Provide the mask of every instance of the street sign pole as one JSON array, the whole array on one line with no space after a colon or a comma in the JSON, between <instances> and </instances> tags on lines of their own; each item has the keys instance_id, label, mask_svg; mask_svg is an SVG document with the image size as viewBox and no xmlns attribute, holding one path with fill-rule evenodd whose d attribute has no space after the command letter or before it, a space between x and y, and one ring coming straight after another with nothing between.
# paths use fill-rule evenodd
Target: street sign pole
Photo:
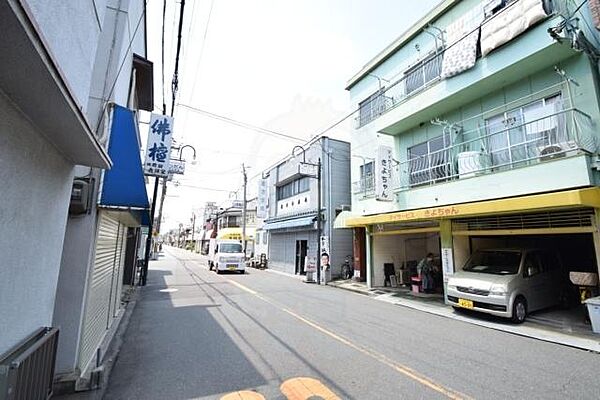
<instances>
[{"instance_id":1,"label":"street sign pole","mask_svg":"<svg viewBox=\"0 0 600 400\"><path fill-rule=\"evenodd\" d=\"M156 205L156 200L158 191L159 181L158 175L155 179L154 187L152 204L151 209L148 233L146 243L144 261L141 272L139 282L139 286L145 286L147 278L149 261L152 244L152 240L154 224L154 220Z\"/></svg>"}]
</instances>

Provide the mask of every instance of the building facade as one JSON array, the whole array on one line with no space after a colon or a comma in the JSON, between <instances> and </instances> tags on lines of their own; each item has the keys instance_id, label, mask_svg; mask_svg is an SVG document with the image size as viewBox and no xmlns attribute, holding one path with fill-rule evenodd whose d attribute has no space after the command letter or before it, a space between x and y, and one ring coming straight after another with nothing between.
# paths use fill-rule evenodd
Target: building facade
<instances>
[{"instance_id":1,"label":"building facade","mask_svg":"<svg viewBox=\"0 0 600 400\"><path fill-rule=\"evenodd\" d=\"M0 43L5 56L0 75L0 110L2 114L0 167L5 186L0 199L2 236L15 238L0 243L7 267L0 272L0 356L41 327L57 327L60 333L55 371L58 377L69 377L71 382L80 381L97 363L98 351L120 313L123 281L131 278L123 267L134 262L138 231L148 203L141 168L137 110L152 108L152 64L146 60L145 27L145 5L143 1L88 1L64 4L33 0L11 1L0 4L0 14L7 34Z\"/></svg>"},{"instance_id":2,"label":"building facade","mask_svg":"<svg viewBox=\"0 0 600 400\"><path fill-rule=\"evenodd\" d=\"M304 147L296 147L293 156L271 169L263 172L263 177L266 181L266 195L268 200L264 202L259 198L259 204L267 203L267 216L261 228L262 242L268 242L268 258L269 268L292 274L306 274L307 261L317 262L319 237L317 222L318 210L318 194L321 193L321 236L326 238L322 247L329 252L332 277L339 276L341 266L346 256L352 253L352 241L351 232L345 229L333 230L333 221L344 205L348 205L350 201L350 144L339 140L323 137ZM319 162L321 166L321 180L317 179Z\"/></svg>"},{"instance_id":3,"label":"building facade","mask_svg":"<svg viewBox=\"0 0 600 400\"><path fill-rule=\"evenodd\" d=\"M531 0L499 1L444 1L359 71L349 82L347 87L358 112L352 136L352 217L347 219L347 226L364 229L368 286L373 287L388 285L391 272L401 281L415 274L417 262L432 252L442 272L438 283L442 292L449 276L461 269L471 252L483 247L551 247L559 251L569 271L598 272L599 245L598 226L600 195L597 166L599 109L598 74L599 37L586 6L576 9L571 2Z\"/></svg>"}]
</instances>

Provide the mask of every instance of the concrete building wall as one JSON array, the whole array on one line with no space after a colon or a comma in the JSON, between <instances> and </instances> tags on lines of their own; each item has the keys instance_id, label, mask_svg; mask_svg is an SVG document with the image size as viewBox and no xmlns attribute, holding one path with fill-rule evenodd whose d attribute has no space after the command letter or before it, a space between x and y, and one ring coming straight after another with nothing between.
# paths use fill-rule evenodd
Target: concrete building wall
<instances>
[{"instance_id":1,"label":"concrete building wall","mask_svg":"<svg viewBox=\"0 0 600 400\"><path fill-rule=\"evenodd\" d=\"M101 24L101 31L94 49L94 63L88 67L92 82L86 97L87 106L86 115L90 124L94 130L99 126L101 131L105 129L103 115L111 112L110 107L103 113L106 103L109 99L122 106L129 106L128 101L132 68L132 53L136 53L145 56L144 21L140 19L144 10L144 2L132 0L110 0L95 3L96 7L103 9L97 14ZM97 225L97 208L94 207L88 215L71 216L68 220L53 318L54 325L60 327L59 348L57 355L56 370L57 374L66 375L73 373L78 363L81 333L88 289L88 282L93 263ZM95 205L102 176L101 170L78 167L75 176L85 176L90 175L95 178L93 186ZM109 143L105 137L104 144Z\"/></svg>"},{"instance_id":2,"label":"concrete building wall","mask_svg":"<svg viewBox=\"0 0 600 400\"><path fill-rule=\"evenodd\" d=\"M333 277L339 276L341 270L341 266L344 261L346 256L353 254L352 241L352 231L349 229L333 229L333 225L336 217L336 210L341 210L341 205L351 205L350 182L350 144L346 142L325 138L325 153L323 171L325 188L323 202L325 208L324 215L325 220L324 224L323 235L330 236L330 258L331 272Z\"/></svg>"},{"instance_id":3,"label":"concrete building wall","mask_svg":"<svg viewBox=\"0 0 600 400\"><path fill-rule=\"evenodd\" d=\"M18 111L4 93L0 92L0 180L3 184L0 194L0 247L2 258L0 273L0 352L1 354L38 328L52 325L53 307L59 270L74 167L66 161L57 149L44 138L43 133L38 131L23 114Z\"/></svg>"},{"instance_id":4,"label":"concrete building wall","mask_svg":"<svg viewBox=\"0 0 600 400\"><path fill-rule=\"evenodd\" d=\"M64 1L27 0L26 3L49 49L56 61L81 108L85 110L92 80L92 73L99 36L102 29L102 23L107 1L106 0Z\"/></svg>"},{"instance_id":5,"label":"concrete building wall","mask_svg":"<svg viewBox=\"0 0 600 400\"><path fill-rule=\"evenodd\" d=\"M65 241L63 250L59 277L54 308L53 325L60 329L59 346L55 368L57 374L67 374L72 372L76 366L80 341L80 332L82 325L82 320L85 304L82 300L86 298L88 285L88 280L94 253L97 217L97 208L93 206L90 214L69 217L65 233ZM89 172L89 168L77 167L75 171L75 176L82 176ZM93 204L96 204L97 192L95 192ZM95 170L94 174L98 179L99 175Z\"/></svg>"}]
</instances>

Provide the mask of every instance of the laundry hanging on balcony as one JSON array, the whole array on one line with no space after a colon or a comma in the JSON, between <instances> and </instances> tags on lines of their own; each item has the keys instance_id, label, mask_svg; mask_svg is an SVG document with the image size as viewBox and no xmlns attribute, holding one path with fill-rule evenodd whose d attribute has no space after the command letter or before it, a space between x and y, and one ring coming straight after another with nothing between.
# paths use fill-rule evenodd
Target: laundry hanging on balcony
<instances>
[{"instance_id":1,"label":"laundry hanging on balcony","mask_svg":"<svg viewBox=\"0 0 600 400\"><path fill-rule=\"evenodd\" d=\"M493 50L510 41L525 31L534 24L547 16L543 6L543 0L516 0L509 4L494 15L489 19L485 21L481 28L481 53L484 57Z\"/></svg>"},{"instance_id":2,"label":"laundry hanging on balcony","mask_svg":"<svg viewBox=\"0 0 600 400\"><path fill-rule=\"evenodd\" d=\"M448 47L445 52L442 64L441 78L448 78L461 73L473 67L476 61L477 46L479 38L479 28L483 20L483 7L479 5L468 12L446 28Z\"/></svg>"},{"instance_id":3,"label":"laundry hanging on balcony","mask_svg":"<svg viewBox=\"0 0 600 400\"><path fill-rule=\"evenodd\" d=\"M593 22L596 29L600 30L600 0L589 0L588 5Z\"/></svg>"}]
</instances>

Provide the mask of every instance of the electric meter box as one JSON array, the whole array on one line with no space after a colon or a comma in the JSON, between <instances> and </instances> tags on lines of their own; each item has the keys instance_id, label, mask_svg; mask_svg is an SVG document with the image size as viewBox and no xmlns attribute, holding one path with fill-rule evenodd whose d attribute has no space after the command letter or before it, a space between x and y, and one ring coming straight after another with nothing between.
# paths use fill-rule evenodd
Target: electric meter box
<instances>
[{"instance_id":1,"label":"electric meter box","mask_svg":"<svg viewBox=\"0 0 600 400\"><path fill-rule=\"evenodd\" d=\"M70 202L69 209L69 214L75 215L87 213L89 208L90 188L90 184L87 180L75 179L73 183Z\"/></svg>"}]
</instances>

